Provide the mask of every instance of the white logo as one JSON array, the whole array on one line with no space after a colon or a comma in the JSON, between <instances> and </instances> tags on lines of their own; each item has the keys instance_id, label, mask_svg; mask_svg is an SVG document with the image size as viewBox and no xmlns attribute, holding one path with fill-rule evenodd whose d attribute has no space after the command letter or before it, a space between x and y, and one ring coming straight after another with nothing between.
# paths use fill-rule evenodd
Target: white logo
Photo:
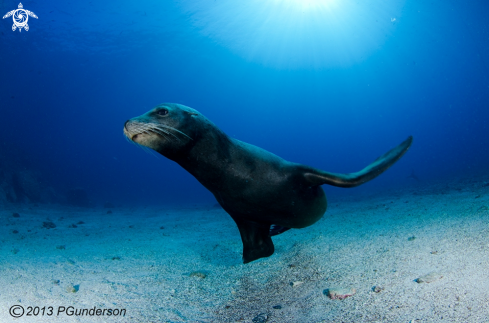
<instances>
[{"instance_id":1,"label":"white logo","mask_svg":"<svg viewBox=\"0 0 489 323\"><path fill-rule=\"evenodd\" d=\"M27 23L28 21L28 16L30 16L37 19L38 18L33 12L23 9L23 7L22 3L19 3L18 8L9 12L3 16L3 19L13 16L13 20L14 24L13 23L12 30L14 31L18 28L20 33L23 27L27 32L29 29L29 27Z\"/></svg>"}]
</instances>

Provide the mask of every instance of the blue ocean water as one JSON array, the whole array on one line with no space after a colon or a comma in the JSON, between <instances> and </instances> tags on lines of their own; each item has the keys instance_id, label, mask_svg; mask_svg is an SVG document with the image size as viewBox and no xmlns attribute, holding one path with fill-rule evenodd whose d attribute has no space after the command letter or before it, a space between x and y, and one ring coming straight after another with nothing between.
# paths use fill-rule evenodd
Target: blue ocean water
<instances>
[{"instance_id":1,"label":"blue ocean water","mask_svg":"<svg viewBox=\"0 0 489 323\"><path fill-rule=\"evenodd\" d=\"M122 132L124 122L163 102L177 102L197 109L232 137L261 147L289 160L333 172L353 172L359 170L410 135L414 137L413 147L397 164L373 181L353 190L325 187L327 195L356 194L363 191L397 189L413 185L413 172L420 181L449 180L456 176L477 176L488 171L489 63L489 3L485 1L353 1L326 0L208 1L49 1L23 1L24 9L34 12L39 18L28 17L29 30L12 31L12 17L0 20L0 145L5 172L33 170L41 186L52 187L60 199L72 188L79 187L85 190L91 203L180 205L213 204L215 198L192 177L172 161L149 154L125 141ZM19 7L17 2L2 0L0 4L2 15Z\"/></svg>"}]
</instances>

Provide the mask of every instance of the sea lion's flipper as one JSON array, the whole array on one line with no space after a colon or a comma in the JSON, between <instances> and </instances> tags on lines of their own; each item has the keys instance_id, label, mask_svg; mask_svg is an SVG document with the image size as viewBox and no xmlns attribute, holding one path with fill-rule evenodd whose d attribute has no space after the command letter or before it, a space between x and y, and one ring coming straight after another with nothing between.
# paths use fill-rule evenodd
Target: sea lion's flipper
<instances>
[{"instance_id":1,"label":"sea lion's flipper","mask_svg":"<svg viewBox=\"0 0 489 323\"><path fill-rule=\"evenodd\" d=\"M269 235L272 236L278 235L286 231L290 230L290 228L284 227L278 225L272 224L270 228Z\"/></svg>"},{"instance_id":2,"label":"sea lion's flipper","mask_svg":"<svg viewBox=\"0 0 489 323\"><path fill-rule=\"evenodd\" d=\"M243 263L248 263L257 259L271 256L274 252L274 246L270 236L270 225L247 221L236 221L242 239L243 247Z\"/></svg>"},{"instance_id":3,"label":"sea lion's flipper","mask_svg":"<svg viewBox=\"0 0 489 323\"><path fill-rule=\"evenodd\" d=\"M346 174L331 173L314 169L307 170L304 174L304 176L307 182L312 185L321 185L326 184L341 187L354 187L362 184L376 177L393 165L396 161L404 155L411 145L413 139L412 135L399 145L378 158L375 161L359 172Z\"/></svg>"}]
</instances>

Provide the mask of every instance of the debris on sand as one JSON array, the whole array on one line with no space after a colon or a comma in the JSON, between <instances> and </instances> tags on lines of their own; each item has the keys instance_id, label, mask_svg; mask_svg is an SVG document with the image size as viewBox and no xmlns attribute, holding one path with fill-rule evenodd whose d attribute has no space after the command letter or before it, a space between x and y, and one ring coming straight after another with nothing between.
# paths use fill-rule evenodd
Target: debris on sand
<instances>
[{"instance_id":1,"label":"debris on sand","mask_svg":"<svg viewBox=\"0 0 489 323\"><path fill-rule=\"evenodd\" d=\"M47 221L43 222L43 227L48 229L52 228L56 228L56 225L51 221Z\"/></svg>"},{"instance_id":2,"label":"debris on sand","mask_svg":"<svg viewBox=\"0 0 489 323\"><path fill-rule=\"evenodd\" d=\"M78 285L69 285L66 287L66 291L70 293L75 293L79 291L79 287L81 286Z\"/></svg>"},{"instance_id":3,"label":"debris on sand","mask_svg":"<svg viewBox=\"0 0 489 323\"><path fill-rule=\"evenodd\" d=\"M418 283L430 283L440 279L444 277L440 273L434 272L432 272L425 275L421 276L415 280Z\"/></svg>"},{"instance_id":4,"label":"debris on sand","mask_svg":"<svg viewBox=\"0 0 489 323\"><path fill-rule=\"evenodd\" d=\"M384 287L380 286L376 285L378 286L374 286L372 289L372 291L375 291L373 292L378 293L384 290Z\"/></svg>"},{"instance_id":5,"label":"debris on sand","mask_svg":"<svg viewBox=\"0 0 489 323\"><path fill-rule=\"evenodd\" d=\"M268 317L267 314L263 313L262 313L258 315L254 318L252 320L253 323L266 323L268 321Z\"/></svg>"},{"instance_id":6,"label":"debris on sand","mask_svg":"<svg viewBox=\"0 0 489 323\"><path fill-rule=\"evenodd\" d=\"M337 299L342 300L355 294L356 294L356 289L348 288L329 288L331 289L326 289L323 293L327 295L330 299L334 300Z\"/></svg>"},{"instance_id":7,"label":"debris on sand","mask_svg":"<svg viewBox=\"0 0 489 323\"><path fill-rule=\"evenodd\" d=\"M305 282L299 281L294 281L296 282L292 282L289 284L293 287L297 287L304 283Z\"/></svg>"},{"instance_id":8,"label":"debris on sand","mask_svg":"<svg viewBox=\"0 0 489 323\"><path fill-rule=\"evenodd\" d=\"M195 277L203 279L207 277L207 275L205 273L197 271L194 271L189 274L190 277Z\"/></svg>"}]
</instances>

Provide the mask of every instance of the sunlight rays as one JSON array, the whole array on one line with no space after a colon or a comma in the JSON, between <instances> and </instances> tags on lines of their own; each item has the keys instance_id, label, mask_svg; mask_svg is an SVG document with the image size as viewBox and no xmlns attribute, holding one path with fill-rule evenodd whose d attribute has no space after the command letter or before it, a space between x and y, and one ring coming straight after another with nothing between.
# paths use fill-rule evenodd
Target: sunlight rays
<instances>
[{"instance_id":1,"label":"sunlight rays","mask_svg":"<svg viewBox=\"0 0 489 323\"><path fill-rule=\"evenodd\" d=\"M381 47L389 35L394 32L395 26L391 21L392 17L399 17L404 0L366 0L362 1L348 0L251 0L240 2L229 0L212 1L206 0L189 0L182 4L184 11L191 17L189 21L205 36L210 38L247 60L276 68L318 68L344 66L350 66L362 61L372 53Z\"/></svg>"}]
</instances>

